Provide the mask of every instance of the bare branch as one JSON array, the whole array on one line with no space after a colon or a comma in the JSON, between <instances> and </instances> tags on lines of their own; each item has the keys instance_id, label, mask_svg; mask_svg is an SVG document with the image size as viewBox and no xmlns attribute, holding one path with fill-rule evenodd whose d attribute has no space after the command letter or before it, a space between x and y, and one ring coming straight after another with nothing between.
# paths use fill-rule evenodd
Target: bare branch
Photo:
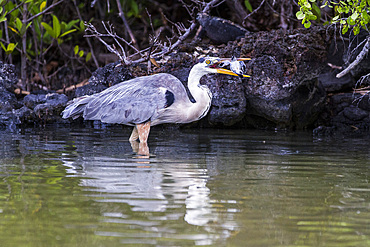
<instances>
[{"instance_id":1,"label":"bare branch","mask_svg":"<svg viewBox=\"0 0 370 247\"><path fill-rule=\"evenodd\" d=\"M30 22L34 19L50 10L50 9L63 2L65 0L61 0L52 4L48 7L44 9L44 10L33 16L27 19L25 23L29 23Z\"/></svg>"},{"instance_id":2,"label":"bare branch","mask_svg":"<svg viewBox=\"0 0 370 247\"><path fill-rule=\"evenodd\" d=\"M128 32L129 36L130 36L131 40L136 48L139 49L137 42L126 19L124 15L120 1L121 0L116 0L117 6L119 11L119 15L122 20L127 32Z\"/></svg>"},{"instance_id":3,"label":"bare branch","mask_svg":"<svg viewBox=\"0 0 370 247\"><path fill-rule=\"evenodd\" d=\"M111 36L109 35L104 35L98 32L95 27L91 24L89 23L85 23L86 27L86 31L88 31L92 33L92 35L85 35L85 37L96 37L100 42L104 44L109 51L117 55L121 62L126 63L126 60L124 56L123 56L115 49L110 45L104 41L101 37L106 36ZM104 23L103 24L105 27Z\"/></svg>"},{"instance_id":4,"label":"bare branch","mask_svg":"<svg viewBox=\"0 0 370 247\"><path fill-rule=\"evenodd\" d=\"M370 46L370 35L368 38L367 36L366 42L364 46L359 54L353 62L345 69L336 75L337 78L340 78L347 74L351 70L360 63L367 54L369 50Z\"/></svg>"},{"instance_id":5,"label":"bare branch","mask_svg":"<svg viewBox=\"0 0 370 247\"><path fill-rule=\"evenodd\" d=\"M173 24L179 34L179 36L176 41L177 42L172 43L173 36L171 39L167 37L168 42L159 42L160 32L151 39L150 47L142 50L137 49L133 44L128 42L124 39L118 36L113 30L112 25L107 26L103 23L104 28L107 33L105 34L99 33L96 29L92 24L86 24L87 28L86 31L88 31L92 34L86 34L85 37L95 37L106 46L109 51L117 55L121 61L123 63L127 65L134 63L146 62L152 58L163 56L170 53L182 43L191 33L195 29L197 25L194 18L190 23L190 25L187 29L184 24ZM208 3L202 2L196 0L192 0L193 2L201 5L202 7L199 13L206 13L210 11L214 7L223 2L225 0L213 0ZM135 53L127 57L124 50L119 41L122 41L132 49L135 50ZM115 42L121 50L122 54L112 45L110 45L102 39L104 37L108 37L113 38ZM131 58L140 54L141 58L135 60L131 60ZM154 29L151 22L150 24L154 33ZM149 13L148 14L150 20L151 17Z\"/></svg>"}]
</instances>

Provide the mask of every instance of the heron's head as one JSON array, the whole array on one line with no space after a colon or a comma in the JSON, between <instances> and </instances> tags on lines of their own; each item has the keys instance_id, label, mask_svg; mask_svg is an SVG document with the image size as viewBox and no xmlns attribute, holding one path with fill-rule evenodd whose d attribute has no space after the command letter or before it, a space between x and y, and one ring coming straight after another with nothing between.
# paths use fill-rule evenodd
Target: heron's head
<instances>
[{"instance_id":1,"label":"heron's head","mask_svg":"<svg viewBox=\"0 0 370 247\"><path fill-rule=\"evenodd\" d=\"M215 73L231 75L236 76L241 76L241 74L239 73L234 73L237 71L233 71L229 69L232 62L232 58L225 58L209 57L206 57L199 59L199 63L196 66L203 70L207 73ZM243 61L250 60L250 58L236 58L236 61ZM242 77L251 77L248 75L242 74Z\"/></svg>"}]
</instances>

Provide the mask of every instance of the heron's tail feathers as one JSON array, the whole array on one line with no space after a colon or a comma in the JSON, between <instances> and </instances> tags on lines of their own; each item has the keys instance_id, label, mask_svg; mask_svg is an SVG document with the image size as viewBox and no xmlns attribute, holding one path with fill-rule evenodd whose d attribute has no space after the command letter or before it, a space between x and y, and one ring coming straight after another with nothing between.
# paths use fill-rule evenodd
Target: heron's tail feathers
<instances>
[{"instance_id":1,"label":"heron's tail feathers","mask_svg":"<svg viewBox=\"0 0 370 247\"><path fill-rule=\"evenodd\" d=\"M80 97L74 99L69 102L68 101L68 106L66 107L62 113L62 118L66 119L72 117L70 118L75 119L83 115L83 113L87 104L91 101L92 97L87 95Z\"/></svg>"}]
</instances>

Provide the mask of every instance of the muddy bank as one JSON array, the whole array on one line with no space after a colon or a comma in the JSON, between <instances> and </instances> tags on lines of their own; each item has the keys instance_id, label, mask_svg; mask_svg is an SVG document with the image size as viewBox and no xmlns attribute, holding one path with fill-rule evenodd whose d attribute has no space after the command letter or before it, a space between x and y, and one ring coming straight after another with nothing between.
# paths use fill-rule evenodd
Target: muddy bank
<instances>
[{"instance_id":1,"label":"muddy bank","mask_svg":"<svg viewBox=\"0 0 370 247\"><path fill-rule=\"evenodd\" d=\"M342 66L346 52L345 43L339 51L329 32L323 29L299 29L284 33L280 30L253 33L247 32L243 38L220 45L199 44L190 43L180 46L176 52L157 60L159 67L154 67L149 73L146 65L134 65L127 68L116 63L110 64L95 71L86 84L64 93L48 92L32 93L24 97L14 93L18 80L13 65L0 63L0 127L10 129L25 125L42 126L49 124L69 124L84 123L84 121L63 120L59 115L70 99L84 95L99 92L110 86L135 77L155 73L165 72L173 74L186 84L188 74L193 64L202 56L230 57L234 55L240 57L251 57L250 61L246 63L250 78L242 78L211 74L203 77L201 83L207 85L214 95L210 112L204 119L190 125L194 127L282 129L314 129L314 134L325 135L339 130L354 131L369 131L370 109L368 95L354 94L350 92L358 78L358 74L352 74L340 80L335 78L335 71L327 63L335 61L337 66ZM366 70L366 63L361 68Z\"/></svg>"}]
</instances>

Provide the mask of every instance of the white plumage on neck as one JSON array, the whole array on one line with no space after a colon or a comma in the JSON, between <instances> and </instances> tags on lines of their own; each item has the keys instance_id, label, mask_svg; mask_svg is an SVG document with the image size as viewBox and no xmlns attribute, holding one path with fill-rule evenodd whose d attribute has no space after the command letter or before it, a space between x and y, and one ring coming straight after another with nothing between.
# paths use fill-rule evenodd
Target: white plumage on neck
<instances>
[{"instance_id":1,"label":"white plumage on neck","mask_svg":"<svg viewBox=\"0 0 370 247\"><path fill-rule=\"evenodd\" d=\"M211 68L206 67L202 64L195 64L191 70L188 79L188 87L190 92L195 100L195 101L187 110L187 114L189 119L193 121L197 120L204 116L209 110L212 98L212 95L209 89L206 85L201 85L200 82L201 77L205 75L211 73L215 73Z\"/></svg>"}]
</instances>

